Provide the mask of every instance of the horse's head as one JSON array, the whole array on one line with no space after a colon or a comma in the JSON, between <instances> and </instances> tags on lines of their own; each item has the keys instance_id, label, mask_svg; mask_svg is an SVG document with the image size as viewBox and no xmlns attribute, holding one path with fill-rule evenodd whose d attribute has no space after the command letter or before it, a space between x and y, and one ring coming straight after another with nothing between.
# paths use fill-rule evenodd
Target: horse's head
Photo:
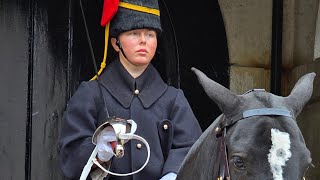
<instances>
[{"instance_id":1,"label":"horse's head","mask_svg":"<svg viewBox=\"0 0 320 180\"><path fill-rule=\"evenodd\" d=\"M302 179L306 170L311 164L311 158L310 153L306 146L303 136L296 122L296 118L301 110L311 97L313 89L313 81L316 73L309 73L299 79L289 96L285 97L277 96L260 89L250 91L242 95L237 95L226 88L210 79L199 70L192 68L196 74L200 83L208 95L219 107L224 114L207 129L191 149L184 162L178 175L178 179L187 179L191 176L202 179L215 179L221 176L228 175L228 168L232 179L274 179L278 180L285 179L295 180ZM191 165L195 162L199 163L196 165ZM221 151L213 149L221 148ZM226 154L223 152L226 147ZM201 166L198 170L196 166Z\"/></svg>"}]
</instances>

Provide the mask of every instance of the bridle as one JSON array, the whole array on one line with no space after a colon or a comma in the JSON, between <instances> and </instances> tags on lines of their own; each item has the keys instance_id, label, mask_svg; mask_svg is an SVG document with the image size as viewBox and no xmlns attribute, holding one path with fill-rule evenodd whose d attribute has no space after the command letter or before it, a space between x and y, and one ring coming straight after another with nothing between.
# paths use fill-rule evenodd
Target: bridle
<instances>
[{"instance_id":1,"label":"bridle","mask_svg":"<svg viewBox=\"0 0 320 180\"><path fill-rule=\"evenodd\" d=\"M253 109L245 110L244 112L236 114L236 115L227 120L225 115L221 116L222 120L219 125L215 128L217 140L218 140L218 156L217 154L218 159L218 163L219 167L218 171L218 175L217 179L220 180L229 180L231 179L230 174L230 172L228 160L227 148L226 144L225 139L227 133L227 129L235 124L239 121L254 116L281 116L288 117L292 119L295 119L294 115L288 110L284 109L274 108L261 108L257 109Z\"/></svg>"}]
</instances>

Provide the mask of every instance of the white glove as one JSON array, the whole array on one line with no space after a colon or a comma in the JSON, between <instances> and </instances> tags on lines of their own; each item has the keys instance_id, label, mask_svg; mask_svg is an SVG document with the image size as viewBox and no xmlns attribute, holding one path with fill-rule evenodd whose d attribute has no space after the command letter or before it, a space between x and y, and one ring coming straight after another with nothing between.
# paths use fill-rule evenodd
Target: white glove
<instances>
[{"instance_id":1,"label":"white glove","mask_svg":"<svg viewBox=\"0 0 320 180\"><path fill-rule=\"evenodd\" d=\"M172 172L171 172L167 174L160 179L161 180L175 180L177 176L177 174Z\"/></svg>"},{"instance_id":2,"label":"white glove","mask_svg":"<svg viewBox=\"0 0 320 180\"><path fill-rule=\"evenodd\" d=\"M111 146L110 142L116 141L116 135L113 128L110 126L108 126L102 130L97 136L97 148L98 152L97 152L99 160L106 162L110 160L113 156L114 155L113 150Z\"/></svg>"}]
</instances>

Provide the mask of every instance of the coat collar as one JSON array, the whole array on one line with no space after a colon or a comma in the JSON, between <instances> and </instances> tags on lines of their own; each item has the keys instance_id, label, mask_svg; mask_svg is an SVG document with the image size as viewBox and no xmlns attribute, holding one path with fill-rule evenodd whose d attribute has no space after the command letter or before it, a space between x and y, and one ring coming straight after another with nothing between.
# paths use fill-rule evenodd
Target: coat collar
<instances>
[{"instance_id":1,"label":"coat collar","mask_svg":"<svg viewBox=\"0 0 320 180\"><path fill-rule=\"evenodd\" d=\"M165 92L167 88L167 84L164 83L157 71L151 63L142 74L138 78L133 78L126 70L123 66L118 59L115 59L105 70L103 74L99 77L102 84L121 105L126 108L129 108L133 98L135 95L140 99L145 109L149 107ZM137 95L134 93L137 89L139 92Z\"/></svg>"}]
</instances>

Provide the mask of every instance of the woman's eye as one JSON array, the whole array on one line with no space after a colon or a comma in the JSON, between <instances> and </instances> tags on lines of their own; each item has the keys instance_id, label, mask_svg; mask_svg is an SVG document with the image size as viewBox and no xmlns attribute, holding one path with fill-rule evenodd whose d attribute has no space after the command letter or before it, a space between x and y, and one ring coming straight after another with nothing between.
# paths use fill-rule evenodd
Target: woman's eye
<instances>
[{"instance_id":1,"label":"woman's eye","mask_svg":"<svg viewBox=\"0 0 320 180\"><path fill-rule=\"evenodd\" d=\"M138 33L134 31L130 31L132 32L128 33L129 36L137 36L138 34Z\"/></svg>"},{"instance_id":2,"label":"woman's eye","mask_svg":"<svg viewBox=\"0 0 320 180\"><path fill-rule=\"evenodd\" d=\"M151 32L146 34L148 35L146 36L151 37L155 37L155 33Z\"/></svg>"},{"instance_id":3,"label":"woman's eye","mask_svg":"<svg viewBox=\"0 0 320 180\"><path fill-rule=\"evenodd\" d=\"M151 37L154 38L156 37L156 34L152 34Z\"/></svg>"}]
</instances>

